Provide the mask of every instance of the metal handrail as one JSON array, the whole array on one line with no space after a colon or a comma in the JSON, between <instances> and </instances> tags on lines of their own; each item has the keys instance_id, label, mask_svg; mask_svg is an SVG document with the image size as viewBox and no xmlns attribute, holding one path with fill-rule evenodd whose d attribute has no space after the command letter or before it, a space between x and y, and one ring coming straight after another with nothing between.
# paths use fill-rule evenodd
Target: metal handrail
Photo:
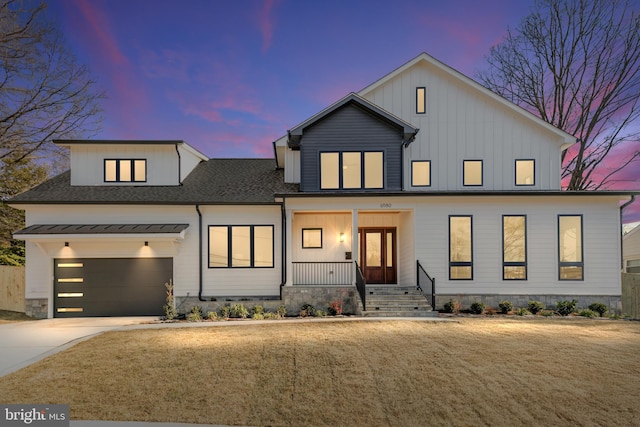
<instances>
[{"instance_id":1,"label":"metal handrail","mask_svg":"<svg viewBox=\"0 0 640 427\"><path fill-rule=\"evenodd\" d=\"M363 311L366 311L366 281L364 276L361 270L356 261L354 261L356 272L356 286L360 296L363 308Z\"/></svg>"},{"instance_id":2,"label":"metal handrail","mask_svg":"<svg viewBox=\"0 0 640 427\"><path fill-rule=\"evenodd\" d=\"M420 283L420 272L422 272L431 283L431 299L430 304L434 310L435 308L435 278L432 278L421 265L419 260L416 260L417 266L417 289L428 299Z\"/></svg>"}]
</instances>

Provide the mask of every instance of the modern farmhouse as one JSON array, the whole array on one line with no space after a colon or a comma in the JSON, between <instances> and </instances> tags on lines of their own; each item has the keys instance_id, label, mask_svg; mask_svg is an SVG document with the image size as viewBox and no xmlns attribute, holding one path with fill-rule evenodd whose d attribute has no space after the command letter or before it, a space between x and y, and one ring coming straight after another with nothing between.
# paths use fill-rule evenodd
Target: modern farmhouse
<instances>
[{"instance_id":1,"label":"modern farmhouse","mask_svg":"<svg viewBox=\"0 0 640 427\"><path fill-rule=\"evenodd\" d=\"M54 143L70 148L70 170L12 199L12 206L26 210L26 227L14 234L27 242L26 297L28 314L45 317L140 315L161 315L166 295L165 282L173 280L176 304L182 312L197 304L210 309L232 301L258 301L265 306L285 304L292 313L305 302L322 307L339 298L347 311L365 314L427 314L453 297L466 305L478 300L494 306L504 298L523 305L532 298L553 306L560 299L577 299L580 307L599 300L619 311L621 290L621 203L632 198L629 192L567 192L561 190L561 151L575 143L575 138L501 98L464 75L423 53L360 91L349 94L291 129L274 143L274 159L210 159L183 141L58 140Z\"/></svg>"}]
</instances>

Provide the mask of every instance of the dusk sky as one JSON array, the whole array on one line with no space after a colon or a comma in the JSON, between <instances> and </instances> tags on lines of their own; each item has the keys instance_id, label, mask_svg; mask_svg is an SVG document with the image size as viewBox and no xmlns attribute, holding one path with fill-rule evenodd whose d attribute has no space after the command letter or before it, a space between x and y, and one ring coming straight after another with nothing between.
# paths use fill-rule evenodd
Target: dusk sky
<instances>
[{"instance_id":1,"label":"dusk sky","mask_svg":"<svg viewBox=\"0 0 640 427\"><path fill-rule=\"evenodd\" d=\"M108 98L103 103L102 131L92 138L109 139L182 139L211 157L273 157L272 142L300 122L351 92L356 92L423 52L427 53L472 78L485 66L485 57L491 46L501 41L508 27L515 27L529 12L533 0L446 1L420 0L368 1L344 0L187 0L49 0L48 15L61 29L70 48L80 63L87 65ZM633 215L627 215L624 222L640 220L640 203L635 203ZM623 188L640 190L638 182L625 184Z\"/></svg>"}]
</instances>

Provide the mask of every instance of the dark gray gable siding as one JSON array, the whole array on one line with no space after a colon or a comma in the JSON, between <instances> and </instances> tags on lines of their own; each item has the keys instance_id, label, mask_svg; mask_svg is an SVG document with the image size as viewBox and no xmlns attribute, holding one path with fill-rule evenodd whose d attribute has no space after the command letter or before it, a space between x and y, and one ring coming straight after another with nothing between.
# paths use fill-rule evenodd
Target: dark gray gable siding
<instances>
[{"instance_id":1,"label":"dark gray gable siding","mask_svg":"<svg viewBox=\"0 0 640 427\"><path fill-rule=\"evenodd\" d=\"M305 130L301 142L301 191L320 191L320 153L335 151L382 151L384 158L384 190L365 190L375 191L401 190L402 182L402 129L376 117L353 104L348 104Z\"/></svg>"}]
</instances>

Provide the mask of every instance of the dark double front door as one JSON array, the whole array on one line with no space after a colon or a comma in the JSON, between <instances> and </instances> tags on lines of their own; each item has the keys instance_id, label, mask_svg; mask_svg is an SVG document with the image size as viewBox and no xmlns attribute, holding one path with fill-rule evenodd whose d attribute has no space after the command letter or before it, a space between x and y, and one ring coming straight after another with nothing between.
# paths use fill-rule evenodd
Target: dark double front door
<instances>
[{"instance_id":1,"label":"dark double front door","mask_svg":"<svg viewBox=\"0 0 640 427\"><path fill-rule=\"evenodd\" d=\"M360 264L367 284L397 284L396 251L396 227L392 228L361 228L358 230L360 254Z\"/></svg>"}]
</instances>

